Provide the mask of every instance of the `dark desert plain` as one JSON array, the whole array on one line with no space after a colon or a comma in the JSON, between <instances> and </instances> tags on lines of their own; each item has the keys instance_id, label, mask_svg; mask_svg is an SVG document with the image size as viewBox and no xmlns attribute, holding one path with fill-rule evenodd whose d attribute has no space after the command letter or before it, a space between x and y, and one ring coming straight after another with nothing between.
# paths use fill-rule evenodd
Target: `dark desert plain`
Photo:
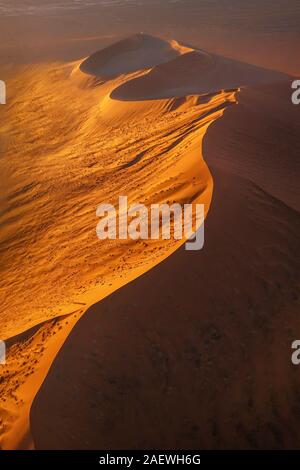
<instances>
[{"instance_id":1,"label":"dark desert plain","mask_svg":"<svg viewBox=\"0 0 300 470\"><path fill-rule=\"evenodd\" d=\"M292 342L300 337L299 285L300 193L299 187L300 107L292 103L292 81L300 77L300 1L182 0L88 0L5 0L0 2L0 79L7 83L7 103L0 106L0 337L7 345L6 363L0 365L0 448L8 449L298 449L300 440L300 369L291 362ZM205 243L202 251L186 251L183 240L99 240L96 235L96 208L101 202L116 204L119 195L127 195L130 203L203 203L205 208Z\"/></svg>"}]
</instances>

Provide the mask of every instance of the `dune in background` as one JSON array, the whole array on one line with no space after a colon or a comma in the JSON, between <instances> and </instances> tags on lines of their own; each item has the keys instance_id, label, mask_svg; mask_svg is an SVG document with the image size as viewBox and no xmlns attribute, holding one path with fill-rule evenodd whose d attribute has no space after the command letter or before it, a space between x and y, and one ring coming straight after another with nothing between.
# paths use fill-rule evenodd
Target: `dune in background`
<instances>
[{"instance_id":1,"label":"dune in background","mask_svg":"<svg viewBox=\"0 0 300 470\"><path fill-rule=\"evenodd\" d=\"M299 110L290 103L290 82L243 88L236 96L238 104L227 109L223 116L210 126L203 139L203 154L213 176L214 188L212 203L206 222L206 240L204 249L199 252L186 252L182 247L157 266L90 308L73 329L66 343L54 362L47 377L33 403L31 414L31 427L37 449L297 449L299 445L299 371L291 362L291 345L300 329L299 310L299 190L294 184L299 167Z\"/></svg>"},{"instance_id":2,"label":"dune in background","mask_svg":"<svg viewBox=\"0 0 300 470\"><path fill-rule=\"evenodd\" d=\"M52 421L45 418L47 399L56 415L52 399L56 400L59 392L52 384L51 380L66 382L66 374L74 370L68 365L57 374L56 363L69 361L70 347L74 354L73 339L85 321L85 314L51 369L49 377L44 381L53 361L76 323L92 304L102 301L93 308L96 313L101 305L94 332L104 331L106 318L109 325L114 325L114 319L102 314L115 298L125 295L126 304L115 303L121 326L127 308L133 311L132 321L151 322L150 311L144 317L141 301L146 292L138 286L148 277L139 277L151 269L149 276L160 276L160 267L154 268L178 249L182 242L168 241L99 241L96 236L96 208L101 202L117 204L119 195L127 195L130 203L195 202L205 203L206 215L212 202L213 178L202 156L202 142L209 126L224 114L224 110L237 102L238 87L290 79L286 75L247 65L189 48L178 43L138 33L80 61L69 63L47 63L19 68L19 74L10 78L8 104L0 118L5 137L0 167L2 177L0 212L1 235L0 246L2 258L0 287L2 296L0 337L8 342L9 350L0 385L1 448L22 448L78 445L76 433L72 444L51 428ZM256 193L249 182L235 176L217 180L220 187L218 194L228 202L219 223L228 218L232 221L241 215L244 203ZM78 373L91 366L90 355L98 354L98 338L85 341L79 337L75 346L78 357ZM183 265L176 268L176 253L160 266L174 263L169 281L186 283L194 268ZM202 291L214 272L195 257L188 255L185 262L196 262L201 286L196 290L205 297ZM153 292L158 303L169 300L168 287L164 278L158 284L165 292ZM34 441L29 430L29 415L32 402L43 382L44 386L35 403L33 415ZM289 225L295 213L280 206L278 219ZM72 378L61 389L70 385L76 389L74 397L82 401L81 382ZM45 441L40 426L51 433L53 441ZM255 175L253 156L251 151L247 168ZM99 416L105 416L109 408L99 402ZM119 379L113 378L109 383L119 392ZM81 409L84 421L91 422L84 405ZM100 392L102 386L96 373L93 379ZM70 423L67 418L60 429L63 434ZM137 278L128 288L129 297L122 286ZM170 305L170 315L175 302L183 302L175 296ZM111 364L112 370L118 375L118 364ZM241 120L237 119L234 131L238 132ZM230 200L239 206L235 209L230 209ZM84 354L87 341L93 347ZM153 395L146 403L151 411ZM159 303L155 311L158 316L162 308ZM113 436L103 428L108 440ZM70 426L81 425L81 418ZM114 335L122 331L115 325ZM80 365L85 356L89 364ZM221 212L219 195L216 204ZM112 346L118 355L119 351L112 341ZM218 242L217 232L211 238ZM291 238L291 253L294 249L294 242ZM127 445L125 441L119 440L120 446ZM218 79L209 85L215 74ZM128 380L138 380L134 374ZM67 411L77 416L73 408ZM284 213L290 214L286 223ZM295 202L295 195L287 198ZM265 191L269 193L272 181ZM152 280L146 290L152 289ZM54 440L61 437L60 445ZM195 300L202 305L201 297ZM61 417L66 413L60 409Z\"/></svg>"}]
</instances>

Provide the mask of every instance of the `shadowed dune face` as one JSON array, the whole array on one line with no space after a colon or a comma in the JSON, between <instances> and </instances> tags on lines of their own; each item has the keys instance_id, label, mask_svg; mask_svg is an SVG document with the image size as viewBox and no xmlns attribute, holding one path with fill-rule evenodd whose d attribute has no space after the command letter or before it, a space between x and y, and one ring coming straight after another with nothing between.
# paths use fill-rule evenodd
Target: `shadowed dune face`
<instances>
[{"instance_id":1,"label":"shadowed dune face","mask_svg":"<svg viewBox=\"0 0 300 470\"><path fill-rule=\"evenodd\" d=\"M230 109L208 131L204 140L205 157L214 177L214 192L212 205L206 224L206 243L203 252L187 253L182 248L158 266L89 309L73 330L63 350L56 359L32 406L31 425L37 449L92 449L249 448L297 448L299 443L299 373L290 361L290 346L299 327L299 258L297 254L300 229L299 212L286 205L295 200L292 185L289 200L289 185L284 182L284 203L278 184L282 171L285 179L295 171L295 137L284 124L289 122L290 103L281 99L289 92L289 83L243 90L238 94L239 105ZM263 141L259 129L262 125L262 131L270 127L282 144L282 163L275 162L272 152L275 146L263 147L264 162L260 161ZM299 120L294 120L295 132L299 135Z\"/></svg>"},{"instance_id":2,"label":"shadowed dune face","mask_svg":"<svg viewBox=\"0 0 300 470\"><path fill-rule=\"evenodd\" d=\"M300 142L299 135L300 109L291 102L291 89L290 82L281 82L271 86L263 85L252 87L237 94L238 105L227 110L226 118L214 123L204 142L204 152L209 155L209 166L226 171L228 173L243 177L255 183L273 197L279 200L296 211L300 212L300 188L299 184L300 164ZM237 128L239 133L238 140L236 136Z\"/></svg>"}]
</instances>

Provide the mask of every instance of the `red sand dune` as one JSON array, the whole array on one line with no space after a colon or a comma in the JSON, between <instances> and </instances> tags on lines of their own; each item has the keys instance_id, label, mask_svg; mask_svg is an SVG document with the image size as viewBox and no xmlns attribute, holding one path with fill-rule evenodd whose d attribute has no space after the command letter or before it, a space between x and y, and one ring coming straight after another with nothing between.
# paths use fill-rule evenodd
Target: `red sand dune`
<instances>
[{"instance_id":1,"label":"red sand dune","mask_svg":"<svg viewBox=\"0 0 300 470\"><path fill-rule=\"evenodd\" d=\"M15 77L10 77L9 89L12 97L0 120L6 132L5 153L0 159L3 183L0 196L1 249L5 254L5 263L1 264L0 288L5 295L1 308L0 337L8 341L8 354L0 385L0 447L5 448L170 448L285 447L297 445L298 376L290 361L290 346L299 327L298 312L299 263L297 257L299 233L299 190L294 176L299 170L299 108L291 105L289 76L224 58L140 33L75 63L45 63L19 70ZM152 242L111 240L100 243L96 236L96 206L102 202L115 203L120 194L127 194L131 202L204 202L207 220L205 249L198 253L185 252L174 240Z\"/></svg>"},{"instance_id":2,"label":"red sand dune","mask_svg":"<svg viewBox=\"0 0 300 470\"><path fill-rule=\"evenodd\" d=\"M158 64L166 62L189 50L189 48L180 45L175 41L169 41L155 37L142 33L138 33L122 40L93 54L83 61L80 67L82 72L101 77L105 79L150 68Z\"/></svg>"},{"instance_id":3,"label":"red sand dune","mask_svg":"<svg viewBox=\"0 0 300 470\"><path fill-rule=\"evenodd\" d=\"M78 323L51 367L49 374L34 401L31 412L31 428L37 448L97 449L170 448L296 448L299 443L299 373L290 360L291 344L300 328L299 309L299 235L300 231L299 196L292 182L298 164L296 160L300 120L293 120L293 132L289 126L292 109L287 99L291 84L284 84L242 89L238 96L239 105L230 109L209 129L204 142L204 155L214 178L213 203L206 224L206 245L202 252L186 252L183 247L162 263L92 307ZM276 146L267 139L276 137Z\"/></svg>"},{"instance_id":4,"label":"red sand dune","mask_svg":"<svg viewBox=\"0 0 300 470\"><path fill-rule=\"evenodd\" d=\"M236 88L247 85L247 86L262 83L269 83L289 79L288 75L215 55L199 50L192 50L172 60L154 67L146 74L128 81L117 88L113 91L111 96L116 99L128 101L133 100L141 100L164 99L176 96L183 96L189 94L199 94L215 92L219 90Z\"/></svg>"}]
</instances>

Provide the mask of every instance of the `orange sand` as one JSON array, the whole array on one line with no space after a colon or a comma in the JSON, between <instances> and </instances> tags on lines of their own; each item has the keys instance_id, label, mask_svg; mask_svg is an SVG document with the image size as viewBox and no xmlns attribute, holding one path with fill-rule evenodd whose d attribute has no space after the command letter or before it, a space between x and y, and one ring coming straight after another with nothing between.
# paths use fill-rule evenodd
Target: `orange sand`
<instances>
[{"instance_id":1,"label":"orange sand","mask_svg":"<svg viewBox=\"0 0 300 470\"><path fill-rule=\"evenodd\" d=\"M96 236L96 207L103 202L116 204L120 195L128 195L129 203L194 202L204 203L206 215L211 203L213 184L211 175L202 157L202 142L209 125L221 116L227 106L236 102L234 88L239 86L240 76L235 75L236 70L244 70L241 64L236 65L231 76L228 61L220 62L215 72L221 75L224 62L224 87L210 89L203 85L201 73L206 74L216 62L209 54L196 52L179 45L176 41L165 41L143 35L136 35L86 60L73 63L42 64L20 69L18 74L9 80L9 98L0 123L5 135L3 154L5 158L0 158L1 184L1 229L0 249L5 254L1 269L0 289L2 296L0 337L11 344L0 387L1 448L33 448L28 419L31 404L55 357L75 323L89 307L158 264L176 250L182 242L168 241L99 241ZM164 78L164 95L160 96L161 82L151 86L151 98L140 85L159 70L171 67L176 78L177 63L179 68L180 93L175 91L171 80L168 88ZM181 64L193 58L200 61L199 81L196 85L193 67L185 67L183 82ZM140 97L118 96L119 91L137 82ZM251 83L265 81L266 73L257 67L251 76ZM268 72L268 79L281 80L277 73ZM191 94L190 82L197 87Z\"/></svg>"}]
</instances>

